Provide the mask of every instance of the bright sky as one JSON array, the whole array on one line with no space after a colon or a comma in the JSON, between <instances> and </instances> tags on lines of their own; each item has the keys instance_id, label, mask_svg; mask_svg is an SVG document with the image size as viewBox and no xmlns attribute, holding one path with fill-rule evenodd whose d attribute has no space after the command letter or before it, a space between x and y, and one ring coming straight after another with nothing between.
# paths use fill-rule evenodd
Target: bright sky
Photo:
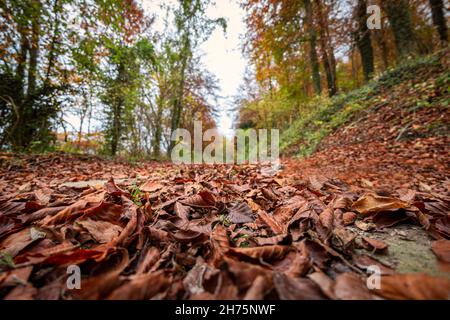
<instances>
[{"instance_id":1,"label":"bright sky","mask_svg":"<svg viewBox=\"0 0 450 320\"><path fill-rule=\"evenodd\" d=\"M208 9L207 14L209 18L217 18L222 17L226 19L227 23L227 30L225 35L222 29L218 28L212 33L207 41L201 45L202 55L202 61L208 70L218 78L220 90L219 94L222 98L218 100L220 113L217 123L220 132L228 136L232 134L232 123L233 113L229 110L232 105L232 98L238 94L238 89L244 75L246 65L246 61L242 54L241 48L240 35L245 32L245 25L243 21L244 15L244 11L240 7L237 0L216 0L216 4ZM159 31L163 31L164 25L162 20L164 13L159 7L160 2L169 3L173 3L173 0L141 0L144 8L151 14L158 14L154 26Z\"/></svg>"},{"instance_id":2,"label":"bright sky","mask_svg":"<svg viewBox=\"0 0 450 320\"><path fill-rule=\"evenodd\" d=\"M245 25L243 21L244 14L236 0L217 0L216 6L212 7L208 10L209 17L224 17L227 21L227 30L226 34L221 30L215 30L207 42L203 44L202 48L205 53L204 62L209 71L216 75L220 82L221 94L224 99L219 99L221 113L218 122L218 126L221 133L225 135L232 135L232 122L233 114L227 109L232 106L232 97L237 95L239 86L241 83L245 72L246 62L242 54L240 37L245 31Z\"/></svg>"}]
</instances>

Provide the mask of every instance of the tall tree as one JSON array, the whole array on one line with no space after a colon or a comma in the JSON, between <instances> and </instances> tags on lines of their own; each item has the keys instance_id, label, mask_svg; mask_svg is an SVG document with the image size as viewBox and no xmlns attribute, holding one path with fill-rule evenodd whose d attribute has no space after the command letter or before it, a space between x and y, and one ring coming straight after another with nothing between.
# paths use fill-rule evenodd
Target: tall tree
<instances>
[{"instance_id":1,"label":"tall tree","mask_svg":"<svg viewBox=\"0 0 450 320\"><path fill-rule=\"evenodd\" d=\"M314 19L312 7L311 0L304 0L305 14L305 21L308 32L309 38L309 56L311 64L312 77L314 90L316 94L321 94L320 66L317 53L317 34L314 22Z\"/></svg>"},{"instance_id":2,"label":"tall tree","mask_svg":"<svg viewBox=\"0 0 450 320\"><path fill-rule=\"evenodd\" d=\"M388 1L381 1L382 8L385 11L392 29L394 36L396 48L399 58L402 58L406 56L417 52L417 45L412 24L409 6L407 0L390 0Z\"/></svg>"},{"instance_id":3,"label":"tall tree","mask_svg":"<svg viewBox=\"0 0 450 320\"><path fill-rule=\"evenodd\" d=\"M371 40L371 35L370 31L367 26L367 21L368 17L367 10L367 5L366 0L358 0L355 15L357 23L357 29L355 33L355 40L359 50L361 57L362 64L364 77L367 82L373 75L374 71L374 57L372 45Z\"/></svg>"},{"instance_id":4,"label":"tall tree","mask_svg":"<svg viewBox=\"0 0 450 320\"><path fill-rule=\"evenodd\" d=\"M318 16L320 40L319 41L321 46L322 58L327 79L328 87L328 93L330 97L335 95L338 90L337 84L336 63L333 47L331 43L330 33L329 30L328 11L324 4L322 0L315 0L316 7Z\"/></svg>"},{"instance_id":5,"label":"tall tree","mask_svg":"<svg viewBox=\"0 0 450 320\"><path fill-rule=\"evenodd\" d=\"M448 43L448 33L447 22L444 11L444 1L442 0L429 0L430 5L432 13L432 16L433 22L439 34L440 41L444 45Z\"/></svg>"}]
</instances>

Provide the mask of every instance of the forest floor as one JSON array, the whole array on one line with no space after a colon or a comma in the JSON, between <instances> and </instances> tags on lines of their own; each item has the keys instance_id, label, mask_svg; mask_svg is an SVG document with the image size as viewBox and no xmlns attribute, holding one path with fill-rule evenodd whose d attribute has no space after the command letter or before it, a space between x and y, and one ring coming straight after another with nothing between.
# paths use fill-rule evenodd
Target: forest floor
<instances>
[{"instance_id":1,"label":"forest floor","mask_svg":"<svg viewBox=\"0 0 450 320\"><path fill-rule=\"evenodd\" d=\"M450 80L443 71L435 72L428 68L429 76L422 70L421 78L410 75L396 85L380 91L377 104L361 111L323 140L317 152L305 159L285 158L278 173L261 165L206 165L178 166L170 163L142 162L135 164L106 160L99 157L59 153L39 155L0 154L0 298L9 299L427 299L448 299L450 292L450 179L448 84ZM72 265L80 266L81 290L67 287L68 268ZM372 272L381 274L381 286L369 287L366 282L376 284Z\"/></svg>"},{"instance_id":2,"label":"forest floor","mask_svg":"<svg viewBox=\"0 0 450 320\"><path fill-rule=\"evenodd\" d=\"M429 158L425 167L411 164L414 153L405 159L397 156L399 148L391 148L392 152L370 153L370 158L362 161L355 157L344 157L339 161L339 152L319 153L307 160L285 159L281 170L272 176L269 168L254 165L178 166L168 163L141 163L133 165L105 160L95 157L63 154L25 155L1 154L0 189L0 250L2 254L0 280L0 296L6 299L299 299L446 299L450 291L450 214L449 180L443 141L430 141L437 155ZM82 275L81 290L70 290L66 286L68 265L80 265ZM369 289L366 284L374 265L381 273L381 288ZM415 149L407 146L405 154Z\"/></svg>"}]
</instances>

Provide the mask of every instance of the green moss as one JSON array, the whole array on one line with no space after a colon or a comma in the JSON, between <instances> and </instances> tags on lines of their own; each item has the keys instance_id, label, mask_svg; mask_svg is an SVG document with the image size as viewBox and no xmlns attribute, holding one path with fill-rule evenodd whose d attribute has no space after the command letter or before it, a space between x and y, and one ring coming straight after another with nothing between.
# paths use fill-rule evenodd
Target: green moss
<instances>
[{"instance_id":1,"label":"green moss","mask_svg":"<svg viewBox=\"0 0 450 320\"><path fill-rule=\"evenodd\" d=\"M366 250L357 250L358 253L371 255L375 259L392 268L399 273L424 273L436 276L442 276L450 278L450 274L440 270L438 261L431 249L432 241L425 230L417 226L405 225L400 225L395 227L386 229L382 232L365 232L355 228L351 230L362 236L376 239L385 242L388 246L388 251L385 253L370 253Z\"/></svg>"}]
</instances>

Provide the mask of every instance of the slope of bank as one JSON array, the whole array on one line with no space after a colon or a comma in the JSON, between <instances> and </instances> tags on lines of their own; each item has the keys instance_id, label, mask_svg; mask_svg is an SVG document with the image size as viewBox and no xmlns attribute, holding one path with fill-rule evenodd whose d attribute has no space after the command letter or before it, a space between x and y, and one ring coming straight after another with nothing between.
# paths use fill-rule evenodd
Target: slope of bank
<instances>
[{"instance_id":1,"label":"slope of bank","mask_svg":"<svg viewBox=\"0 0 450 320\"><path fill-rule=\"evenodd\" d=\"M281 135L282 153L287 156L298 155L307 157L302 161L289 161L289 169L309 175L315 172L323 175L337 177L349 182L375 186L381 189L394 186L411 187L418 189L435 189L441 191L448 191L449 181L449 164L448 139L450 112L449 107L450 87L449 54L448 50L432 56L408 62L395 69L388 72L361 89L339 96L324 104L318 105L317 110L306 117L300 119Z\"/></svg>"}]
</instances>

